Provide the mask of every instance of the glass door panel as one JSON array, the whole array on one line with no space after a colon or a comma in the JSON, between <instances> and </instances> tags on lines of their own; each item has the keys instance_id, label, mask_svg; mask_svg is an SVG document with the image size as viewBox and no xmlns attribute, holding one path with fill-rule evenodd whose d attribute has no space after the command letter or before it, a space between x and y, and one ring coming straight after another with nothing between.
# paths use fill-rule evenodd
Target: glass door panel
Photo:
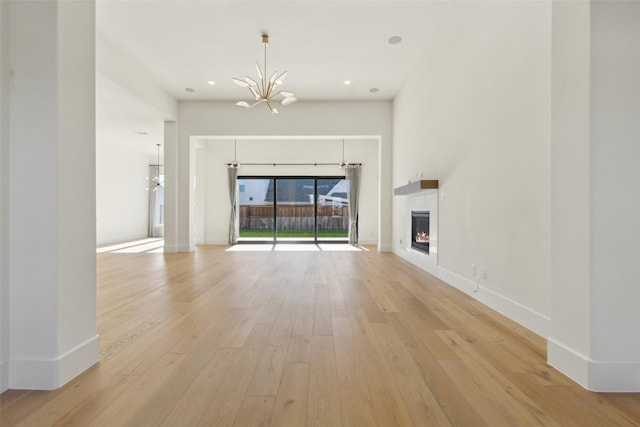
<instances>
[{"instance_id":1,"label":"glass door panel","mask_svg":"<svg viewBox=\"0 0 640 427\"><path fill-rule=\"evenodd\" d=\"M276 240L281 241L292 240L315 241L315 178L276 178Z\"/></svg>"},{"instance_id":2,"label":"glass door panel","mask_svg":"<svg viewBox=\"0 0 640 427\"><path fill-rule=\"evenodd\" d=\"M273 194L274 178L245 178L238 178L239 212L239 240L244 241L273 241L275 236L274 231L274 211Z\"/></svg>"},{"instance_id":3,"label":"glass door panel","mask_svg":"<svg viewBox=\"0 0 640 427\"><path fill-rule=\"evenodd\" d=\"M329 240L341 240L348 241L348 229L349 217L346 183L345 178L317 178L317 235L318 241Z\"/></svg>"}]
</instances>

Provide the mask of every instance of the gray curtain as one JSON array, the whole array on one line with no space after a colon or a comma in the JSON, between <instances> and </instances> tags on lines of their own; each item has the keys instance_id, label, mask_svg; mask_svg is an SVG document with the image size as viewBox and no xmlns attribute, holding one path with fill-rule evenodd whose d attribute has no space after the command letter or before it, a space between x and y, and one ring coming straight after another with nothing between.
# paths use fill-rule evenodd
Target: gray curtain
<instances>
[{"instance_id":1,"label":"gray curtain","mask_svg":"<svg viewBox=\"0 0 640 427\"><path fill-rule=\"evenodd\" d=\"M229 244L236 244L238 241L237 211L237 187L238 167L234 165L228 166L229 194L231 206L231 211L229 225Z\"/></svg>"},{"instance_id":2,"label":"gray curtain","mask_svg":"<svg viewBox=\"0 0 640 427\"><path fill-rule=\"evenodd\" d=\"M161 180L161 166L157 165L149 165L149 206L148 237L163 237L164 233L163 220L164 196L164 184Z\"/></svg>"},{"instance_id":3,"label":"gray curtain","mask_svg":"<svg viewBox=\"0 0 640 427\"><path fill-rule=\"evenodd\" d=\"M361 169L361 165L347 165L345 168L345 176L347 184L347 195L349 206L349 244L355 245L358 244L358 234L357 230L358 208L360 188Z\"/></svg>"}]
</instances>

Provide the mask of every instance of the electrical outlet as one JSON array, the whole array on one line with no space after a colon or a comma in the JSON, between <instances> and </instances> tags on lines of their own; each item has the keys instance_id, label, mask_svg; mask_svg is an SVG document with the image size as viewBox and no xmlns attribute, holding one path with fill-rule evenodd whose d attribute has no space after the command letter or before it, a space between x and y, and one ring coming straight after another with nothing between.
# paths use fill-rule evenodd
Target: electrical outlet
<instances>
[{"instance_id":1,"label":"electrical outlet","mask_svg":"<svg viewBox=\"0 0 640 427\"><path fill-rule=\"evenodd\" d=\"M399 239L400 246L401 245L403 244L403 239Z\"/></svg>"},{"instance_id":2,"label":"electrical outlet","mask_svg":"<svg viewBox=\"0 0 640 427\"><path fill-rule=\"evenodd\" d=\"M476 277L477 271L476 264L472 264L471 267L473 276Z\"/></svg>"},{"instance_id":3,"label":"electrical outlet","mask_svg":"<svg viewBox=\"0 0 640 427\"><path fill-rule=\"evenodd\" d=\"M487 273L486 268L483 268L482 271L482 279L486 279L487 277Z\"/></svg>"}]
</instances>

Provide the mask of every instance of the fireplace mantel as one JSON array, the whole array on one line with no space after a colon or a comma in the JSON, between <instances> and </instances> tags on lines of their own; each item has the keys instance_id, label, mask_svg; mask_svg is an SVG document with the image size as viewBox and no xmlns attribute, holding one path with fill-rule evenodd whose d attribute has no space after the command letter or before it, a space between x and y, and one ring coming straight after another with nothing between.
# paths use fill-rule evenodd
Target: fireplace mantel
<instances>
[{"instance_id":1,"label":"fireplace mantel","mask_svg":"<svg viewBox=\"0 0 640 427\"><path fill-rule=\"evenodd\" d=\"M418 180L420 181L410 182L405 185L398 187L394 188L394 195L398 196L403 195L407 195L415 193L421 191L421 190L436 189L438 188L438 180Z\"/></svg>"}]
</instances>

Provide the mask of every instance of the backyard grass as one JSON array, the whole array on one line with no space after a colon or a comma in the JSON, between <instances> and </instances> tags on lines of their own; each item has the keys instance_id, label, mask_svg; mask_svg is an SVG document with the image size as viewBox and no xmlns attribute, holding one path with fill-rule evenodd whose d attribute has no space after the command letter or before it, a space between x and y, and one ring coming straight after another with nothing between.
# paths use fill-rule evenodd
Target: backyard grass
<instances>
[{"instance_id":1,"label":"backyard grass","mask_svg":"<svg viewBox=\"0 0 640 427\"><path fill-rule=\"evenodd\" d=\"M273 237L273 230L265 229L267 230L251 229L239 229L239 237L246 238L269 238ZM285 238L313 238L314 234L313 231L303 230L278 230L278 237ZM340 230L318 230L318 238L348 238L348 232Z\"/></svg>"}]
</instances>

